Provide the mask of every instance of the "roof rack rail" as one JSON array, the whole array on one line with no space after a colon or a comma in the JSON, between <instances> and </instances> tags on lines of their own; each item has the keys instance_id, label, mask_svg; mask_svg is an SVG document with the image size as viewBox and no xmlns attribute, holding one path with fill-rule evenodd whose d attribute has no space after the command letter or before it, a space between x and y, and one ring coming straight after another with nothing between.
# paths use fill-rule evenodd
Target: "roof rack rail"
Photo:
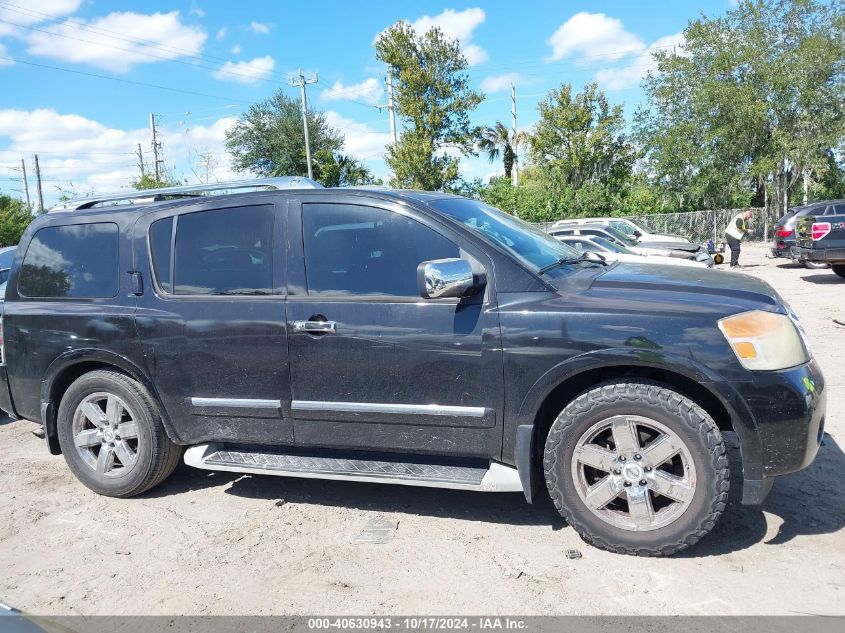
<instances>
[{"instance_id":1,"label":"roof rack rail","mask_svg":"<svg viewBox=\"0 0 845 633\"><path fill-rule=\"evenodd\" d=\"M158 201L170 198L201 196L213 192L224 192L233 190L265 188L270 189L303 189L324 188L321 184L316 181L303 177L293 176L285 176L213 183L180 186L142 190L128 190L120 192L102 195L95 195L68 201L53 207L49 211L68 211L89 209L101 203L126 201L131 204L134 200L149 199Z\"/></svg>"}]
</instances>

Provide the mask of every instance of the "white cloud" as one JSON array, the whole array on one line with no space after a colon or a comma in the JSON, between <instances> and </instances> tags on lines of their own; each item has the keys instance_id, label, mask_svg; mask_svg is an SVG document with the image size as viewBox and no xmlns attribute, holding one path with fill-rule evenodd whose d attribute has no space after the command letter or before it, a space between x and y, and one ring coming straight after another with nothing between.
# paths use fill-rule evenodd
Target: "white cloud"
<instances>
[{"instance_id":1,"label":"white cloud","mask_svg":"<svg viewBox=\"0 0 845 633\"><path fill-rule=\"evenodd\" d=\"M391 141L389 132L380 132L370 125L357 122L330 110L325 113L326 120L329 125L340 130L345 135L344 152L360 160L372 159L384 153L386 145Z\"/></svg>"},{"instance_id":2,"label":"white cloud","mask_svg":"<svg viewBox=\"0 0 845 633\"><path fill-rule=\"evenodd\" d=\"M225 27L221 27L217 32L215 36L216 40L221 40L225 38L227 34L227 28Z\"/></svg>"},{"instance_id":3,"label":"white cloud","mask_svg":"<svg viewBox=\"0 0 845 633\"><path fill-rule=\"evenodd\" d=\"M231 53L234 55L238 55L241 53L241 49L240 45L236 44L231 49Z\"/></svg>"},{"instance_id":4,"label":"white cloud","mask_svg":"<svg viewBox=\"0 0 845 633\"><path fill-rule=\"evenodd\" d=\"M418 35L422 34L435 27L439 28L447 38L458 40L469 65L473 66L487 61L488 57L487 51L472 42L475 29L486 20L486 15L483 9L476 7L458 11L451 9L446 9L441 13L434 16L425 15L410 23Z\"/></svg>"},{"instance_id":5,"label":"white cloud","mask_svg":"<svg viewBox=\"0 0 845 633\"><path fill-rule=\"evenodd\" d=\"M250 30L257 34L265 35L270 33L271 29L273 28L273 24L269 23L264 23L260 22L252 21L249 26Z\"/></svg>"},{"instance_id":6,"label":"white cloud","mask_svg":"<svg viewBox=\"0 0 845 633\"><path fill-rule=\"evenodd\" d=\"M529 82L523 77L519 73L513 72L499 75L489 76L483 79L480 86L482 91L486 93L494 93L509 90L511 85L522 85Z\"/></svg>"},{"instance_id":7,"label":"white cloud","mask_svg":"<svg viewBox=\"0 0 845 633\"><path fill-rule=\"evenodd\" d=\"M27 36L29 54L51 57L67 62L83 63L120 73L128 72L134 64L171 60L200 53L207 36L201 28L182 24L178 10L168 13L141 14L132 12L116 12L89 22L82 20L68 20L60 24L46 27L44 31L35 31ZM104 32L117 33L133 41L116 40ZM87 26L97 30L84 29L80 26Z\"/></svg>"},{"instance_id":8,"label":"white cloud","mask_svg":"<svg viewBox=\"0 0 845 633\"><path fill-rule=\"evenodd\" d=\"M191 5L189 10L189 14L200 18L205 15L205 11L201 8L200 8L196 2L196 0L192 0Z\"/></svg>"},{"instance_id":9,"label":"white cloud","mask_svg":"<svg viewBox=\"0 0 845 633\"><path fill-rule=\"evenodd\" d=\"M250 61L244 61L234 62L228 61L213 73L214 79L232 81L243 84L256 84L268 79L275 67L275 61L270 55L256 58Z\"/></svg>"},{"instance_id":10,"label":"white cloud","mask_svg":"<svg viewBox=\"0 0 845 633\"><path fill-rule=\"evenodd\" d=\"M151 160L149 130L146 126L136 129L125 130L114 128L76 114L61 114L52 109L20 110L0 109L0 140L10 150L28 154L40 151L49 152L40 155L40 165L44 181L45 203L52 207L59 195L59 188L67 190L72 184L77 193L84 194L93 191L101 193L127 188L139 174L135 149L141 142L147 164ZM211 177L223 180L236 177L230 166L230 158L225 149L225 133L236 121L236 117L226 116L207 126L191 124L189 118L179 127L163 125L159 129L167 166L179 180L195 182L205 174L190 166L203 154L211 155L216 166Z\"/></svg>"},{"instance_id":11,"label":"white cloud","mask_svg":"<svg viewBox=\"0 0 845 633\"><path fill-rule=\"evenodd\" d=\"M324 101L347 100L362 101L371 105L377 105L382 99L384 90L380 81L375 78L369 78L360 83L345 85L339 81L335 82L331 87L323 90L320 94L320 99Z\"/></svg>"},{"instance_id":12,"label":"white cloud","mask_svg":"<svg viewBox=\"0 0 845 633\"><path fill-rule=\"evenodd\" d=\"M8 59L8 52L5 46L0 42L0 67L10 66L16 64L12 59Z\"/></svg>"},{"instance_id":13,"label":"white cloud","mask_svg":"<svg viewBox=\"0 0 845 633\"><path fill-rule=\"evenodd\" d=\"M585 57L599 57L613 60L620 59L646 47L644 42L637 36L627 31L619 19L609 17L602 13L579 12L571 17L558 28L548 41L552 48L552 53L545 61L556 61L576 54Z\"/></svg>"},{"instance_id":14,"label":"white cloud","mask_svg":"<svg viewBox=\"0 0 845 633\"><path fill-rule=\"evenodd\" d=\"M595 79L606 91L621 90L636 86L647 74L651 70L656 69L656 63L653 57L653 53L659 50L666 50L683 47L684 41L683 33L678 33L660 38L652 44L644 51L638 54L628 63L624 66L599 70L595 75Z\"/></svg>"},{"instance_id":15,"label":"white cloud","mask_svg":"<svg viewBox=\"0 0 845 633\"><path fill-rule=\"evenodd\" d=\"M74 13L82 3L82 0L39 0L37 4L37 11L32 11L23 7L25 11L16 10L20 7L0 7L0 28L0 37L20 31L11 23L27 26L43 22L46 17L59 18Z\"/></svg>"}]
</instances>

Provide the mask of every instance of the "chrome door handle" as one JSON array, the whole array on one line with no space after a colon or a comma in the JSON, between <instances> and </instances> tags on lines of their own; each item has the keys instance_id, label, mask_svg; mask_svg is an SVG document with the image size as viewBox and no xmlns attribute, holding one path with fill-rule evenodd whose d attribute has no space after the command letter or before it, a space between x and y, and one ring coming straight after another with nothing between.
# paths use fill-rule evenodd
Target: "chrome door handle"
<instances>
[{"instance_id":1,"label":"chrome door handle","mask_svg":"<svg viewBox=\"0 0 845 633\"><path fill-rule=\"evenodd\" d=\"M336 333L336 322L332 321L293 321L292 325L294 332L303 332L311 334L321 334Z\"/></svg>"}]
</instances>

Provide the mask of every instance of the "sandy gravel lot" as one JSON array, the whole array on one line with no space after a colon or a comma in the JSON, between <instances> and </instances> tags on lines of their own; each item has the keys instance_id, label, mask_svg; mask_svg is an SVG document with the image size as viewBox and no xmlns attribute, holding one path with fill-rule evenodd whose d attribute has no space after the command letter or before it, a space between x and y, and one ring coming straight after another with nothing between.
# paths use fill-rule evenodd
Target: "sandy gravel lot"
<instances>
[{"instance_id":1,"label":"sandy gravel lot","mask_svg":"<svg viewBox=\"0 0 845 633\"><path fill-rule=\"evenodd\" d=\"M166 484L137 499L122 500L99 497L76 482L60 457L51 457L27 421L0 420L0 600L34 614L435 614L845 614L845 376L845 329L832 319L845 320L845 282L828 271L810 271L765 259L763 247L748 247L743 257L747 273L765 278L792 304L804 323L829 383L828 436L814 465L799 474L778 480L763 508L739 507L736 497L715 531L693 550L673 559L641 559L614 555L590 548L560 519L547 498L530 507L519 494L490 494L211 473L182 466ZM393 538L386 544L363 543L355 539L374 518L397 524ZM581 549L583 559L567 560L565 549Z\"/></svg>"}]
</instances>

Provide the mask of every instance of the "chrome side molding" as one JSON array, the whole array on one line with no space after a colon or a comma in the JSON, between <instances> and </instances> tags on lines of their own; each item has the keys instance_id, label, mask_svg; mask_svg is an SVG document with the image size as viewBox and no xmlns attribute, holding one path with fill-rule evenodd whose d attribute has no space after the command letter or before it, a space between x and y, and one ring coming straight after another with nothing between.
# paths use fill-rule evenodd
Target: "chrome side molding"
<instances>
[{"instance_id":1,"label":"chrome side molding","mask_svg":"<svg viewBox=\"0 0 845 633\"><path fill-rule=\"evenodd\" d=\"M487 411L484 407L473 407L431 404L427 405L421 404L364 403L354 402L338 402L293 400L291 407L293 411L312 411L358 413L407 414L414 414L435 416L484 417Z\"/></svg>"},{"instance_id":2,"label":"chrome side molding","mask_svg":"<svg viewBox=\"0 0 845 633\"><path fill-rule=\"evenodd\" d=\"M214 398L196 397L191 397L190 401L192 406L199 407L243 408L260 409L277 409L281 407L281 400L255 399Z\"/></svg>"}]
</instances>

